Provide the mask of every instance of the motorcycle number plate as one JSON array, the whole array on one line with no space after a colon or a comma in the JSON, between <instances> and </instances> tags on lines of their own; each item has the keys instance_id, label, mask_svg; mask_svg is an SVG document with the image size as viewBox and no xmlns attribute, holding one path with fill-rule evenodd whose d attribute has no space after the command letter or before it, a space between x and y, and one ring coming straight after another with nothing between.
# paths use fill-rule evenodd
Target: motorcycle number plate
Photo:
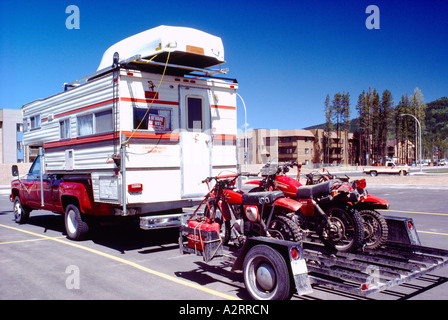
<instances>
[{"instance_id":1,"label":"motorcycle number plate","mask_svg":"<svg viewBox=\"0 0 448 320\"><path fill-rule=\"evenodd\" d=\"M306 263L304 259L298 259L300 260L295 260L291 261L291 264L293 275L303 274L308 272L307 269Z\"/></svg>"}]
</instances>

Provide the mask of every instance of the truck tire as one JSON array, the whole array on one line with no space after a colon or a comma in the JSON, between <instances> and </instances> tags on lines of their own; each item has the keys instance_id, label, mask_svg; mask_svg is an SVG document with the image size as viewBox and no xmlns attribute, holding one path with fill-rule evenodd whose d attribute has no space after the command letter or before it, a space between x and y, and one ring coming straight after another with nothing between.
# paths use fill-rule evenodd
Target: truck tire
<instances>
[{"instance_id":1,"label":"truck tire","mask_svg":"<svg viewBox=\"0 0 448 320\"><path fill-rule=\"evenodd\" d=\"M30 212L29 208L24 207L22 203L19 196L15 196L13 208L15 222L19 224L23 224L27 222L29 218Z\"/></svg>"},{"instance_id":2,"label":"truck tire","mask_svg":"<svg viewBox=\"0 0 448 320\"><path fill-rule=\"evenodd\" d=\"M249 250L244 259L243 266L243 276L246 289L252 298L256 300L286 300L291 298L292 294L292 286L288 267L285 260L281 254L270 246L264 245L256 245Z\"/></svg>"},{"instance_id":3,"label":"truck tire","mask_svg":"<svg viewBox=\"0 0 448 320\"><path fill-rule=\"evenodd\" d=\"M68 238L72 240L78 241L84 239L88 232L89 228L86 222L82 220L81 213L78 207L74 204L70 204L66 206L65 215L65 227Z\"/></svg>"},{"instance_id":4,"label":"truck tire","mask_svg":"<svg viewBox=\"0 0 448 320\"><path fill-rule=\"evenodd\" d=\"M370 171L370 176L373 176L371 177L376 176L378 175L377 171Z\"/></svg>"}]
</instances>

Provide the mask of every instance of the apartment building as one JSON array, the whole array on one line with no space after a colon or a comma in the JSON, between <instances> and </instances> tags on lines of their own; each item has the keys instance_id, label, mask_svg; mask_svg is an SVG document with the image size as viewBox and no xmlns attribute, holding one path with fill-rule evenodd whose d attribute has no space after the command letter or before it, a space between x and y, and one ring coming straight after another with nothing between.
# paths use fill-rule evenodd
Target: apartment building
<instances>
[{"instance_id":1,"label":"apartment building","mask_svg":"<svg viewBox=\"0 0 448 320\"><path fill-rule=\"evenodd\" d=\"M326 138L322 129L314 129L310 130L300 129L288 129L284 130L270 129L254 129L248 133L248 164L262 164L268 161L282 162L295 161L308 165L326 163L353 163L356 156L356 140L353 133L342 132L339 137L333 132L330 139ZM241 160L244 152L244 133L240 137L240 150Z\"/></svg>"},{"instance_id":2,"label":"apartment building","mask_svg":"<svg viewBox=\"0 0 448 320\"><path fill-rule=\"evenodd\" d=\"M0 109L0 163L6 164L19 163L24 162L23 134L23 122L21 112L19 109Z\"/></svg>"}]
</instances>

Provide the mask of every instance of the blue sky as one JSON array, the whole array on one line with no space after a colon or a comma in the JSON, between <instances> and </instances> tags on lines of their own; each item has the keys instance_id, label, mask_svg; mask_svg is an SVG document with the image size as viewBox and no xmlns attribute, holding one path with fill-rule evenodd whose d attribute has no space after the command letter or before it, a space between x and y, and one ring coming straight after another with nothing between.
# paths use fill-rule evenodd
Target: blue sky
<instances>
[{"instance_id":1,"label":"blue sky","mask_svg":"<svg viewBox=\"0 0 448 320\"><path fill-rule=\"evenodd\" d=\"M332 96L338 92L350 92L351 100L352 118L356 117L355 105L359 94L370 87L375 88L380 92L389 88L397 104L402 94L412 93L415 87L420 87L426 103L448 95L448 0L412 1L377 0L327 1L264 1L235 0L217 1L168 1L137 0L129 1L28 1L17 0L0 2L0 108L19 108L25 103L60 92L64 82L69 82L96 71L104 51L111 45L126 37L163 24L196 28L221 37L224 42L226 65L230 70L227 76L237 78L240 92L247 106L249 127L277 129L300 128L324 122L323 103L328 92ZM78 5L80 12L80 30L68 30L64 24L68 16L64 10L71 4ZM372 4L380 8L380 30L367 30L365 23L367 18L366 7ZM238 124L242 128L244 121L242 107L238 111Z\"/></svg>"}]
</instances>

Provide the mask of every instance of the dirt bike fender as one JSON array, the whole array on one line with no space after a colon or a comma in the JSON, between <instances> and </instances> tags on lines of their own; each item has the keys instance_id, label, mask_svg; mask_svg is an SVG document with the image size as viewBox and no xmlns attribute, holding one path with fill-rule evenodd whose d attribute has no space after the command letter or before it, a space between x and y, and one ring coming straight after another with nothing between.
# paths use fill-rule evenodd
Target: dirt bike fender
<instances>
[{"instance_id":1,"label":"dirt bike fender","mask_svg":"<svg viewBox=\"0 0 448 320\"><path fill-rule=\"evenodd\" d=\"M255 185L260 186L261 182L261 180L250 180L246 182L245 181L244 185Z\"/></svg>"},{"instance_id":2,"label":"dirt bike fender","mask_svg":"<svg viewBox=\"0 0 448 320\"><path fill-rule=\"evenodd\" d=\"M276 208L277 206L282 207L294 212L298 211L302 206L303 205L299 202L293 199L289 198L281 198L276 200L275 204Z\"/></svg>"},{"instance_id":3,"label":"dirt bike fender","mask_svg":"<svg viewBox=\"0 0 448 320\"><path fill-rule=\"evenodd\" d=\"M231 219L231 212L229 206L230 205L226 202L220 202L219 205L221 211L224 219L226 221L230 221Z\"/></svg>"},{"instance_id":4,"label":"dirt bike fender","mask_svg":"<svg viewBox=\"0 0 448 320\"><path fill-rule=\"evenodd\" d=\"M363 207L368 207L378 209L388 209L390 205L388 201L381 198L370 195L361 198L357 205Z\"/></svg>"}]
</instances>

